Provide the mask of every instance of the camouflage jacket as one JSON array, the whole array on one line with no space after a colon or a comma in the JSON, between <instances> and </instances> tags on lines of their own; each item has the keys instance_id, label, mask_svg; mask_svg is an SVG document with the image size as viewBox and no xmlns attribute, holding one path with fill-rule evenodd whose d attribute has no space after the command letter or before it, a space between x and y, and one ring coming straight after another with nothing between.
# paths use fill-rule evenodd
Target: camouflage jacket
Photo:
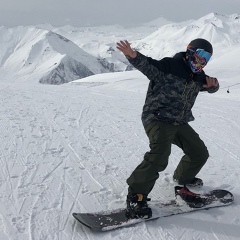
<instances>
[{"instance_id":1,"label":"camouflage jacket","mask_svg":"<svg viewBox=\"0 0 240 240\"><path fill-rule=\"evenodd\" d=\"M142 114L142 121L144 126L148 125L151 122L159 120L168 123L176 125L182 125L194 120L191 110L199 91L207 91L210 93L216 92L220 86L207 89L202 87L205 82L206 84L206 76L204 71L194 75L185 60L185 53L183 52L177 54L172 58L164 58L158 61L137 52L137 58L128 58L129 62L137 69L147 76L150 81Z\"/></svg>"}]
</instances>

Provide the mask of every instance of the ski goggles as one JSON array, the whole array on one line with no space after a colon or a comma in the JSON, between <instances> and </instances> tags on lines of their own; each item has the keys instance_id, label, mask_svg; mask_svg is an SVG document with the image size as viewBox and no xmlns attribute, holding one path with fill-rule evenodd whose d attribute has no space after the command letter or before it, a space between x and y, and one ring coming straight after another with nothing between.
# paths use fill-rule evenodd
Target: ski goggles
<instances>
[{"instance_id":1,"label":"ski goggles","mask_svg":"<svg viewBox=\"0 0 240 240\"><path fill-rule=\"evenodd\" d=\"M205 66L210 59L212 55L212 54L208 52L203 49L200 49L192 48L189 44L188 49L191 53L192 51L192 55L195 57L195 61L200 64L200 65Z\"/></svg>"}]
</instances>

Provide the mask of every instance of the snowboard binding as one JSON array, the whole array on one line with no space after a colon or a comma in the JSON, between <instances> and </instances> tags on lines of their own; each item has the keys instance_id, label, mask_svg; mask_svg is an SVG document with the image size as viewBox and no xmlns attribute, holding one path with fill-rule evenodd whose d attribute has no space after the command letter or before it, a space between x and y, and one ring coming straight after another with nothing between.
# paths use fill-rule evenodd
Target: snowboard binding
<instances>
[{"instance_id":1,"label":"snowboard binding","mask_svg":"<svg viewBox=\"0 0 240 240\"><path fill-rule=\"evenodd\" d=\"M190 191L186 186L182 187L180 186L176 186L175 189L175 197L180 196L182 200L183 200L187 203L189 207L194 208L200 208L204 206L205 206L206 200L206 199L198 194L195 193Z\"/></svg>"}]
</instances>

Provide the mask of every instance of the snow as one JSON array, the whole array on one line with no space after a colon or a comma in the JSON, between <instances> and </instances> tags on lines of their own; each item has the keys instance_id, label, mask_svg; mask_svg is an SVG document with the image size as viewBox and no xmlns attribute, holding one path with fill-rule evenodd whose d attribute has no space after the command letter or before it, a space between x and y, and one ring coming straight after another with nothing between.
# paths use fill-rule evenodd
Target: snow
<instances>
[{"instance_id":1,"label":"snow","mask_svg":"<svg viewBox=\"0 0 240 240\"><path fill-rule=\"evenodd\" d=\"M61 85L45 85L34 81L30 71L20 72L21 79L15 78L1 66L0 95L1 103L0 118L0 239L13 240L29 240L126 239L203 240L232 240L239 239L240 233L240 183L240 152L239 148L240 136L240 91L238 62L239 44L239 35L235 34L234 40L227 32L230 42L223 38L217 40L215 55L205 70L211 76L215 76L219 79L221 88L216 94L200 93L193 110L196 120L190 123L206 144L210 153L210 158L198 176L204 180L204 186L200 189L190 189L202 194L216 188L220 188L233 192L236 201L229 206L179 215L138 224L130 227L102 233L95 233L75 221L72 212L93 212L124 207L127 191L126 179L142 160L144 154L148 149L148 141L141 123L141 113L149 80L137 71L99 74ZM8 32L6 42L16 43L13 49L33 58L39 55L43 48L37 44L32 52L30 45L42 41L47 43L47 31L19 27L16 39ZM173 172L182 156L182 151L173 145L167 169L160 176L150 196L154 200L166 201L174 199L174 183L172 179ZM170 46L175 50L189 40L191 30L186 30L186 39L180 39L175 45L173 40L167 49L173 51ZM11 51L10 47L0 54L1 62L12 67L13 63L8 57ZM21 43L29 38L28 48L21 50ZM16 71L20 71L21 53L17 59ZM33 75L38 79L43 76L40 70ZM58 37L51 46L58 47ZM168 32L174 36L176 27ZM159 55L162 44L156 48ZM209 25L205 25L207 31L210 35ZM227 55L218 54L218 50ZM225 50L220 46L228 46ZM226 93L230 85L230 93ZM20 36L26 36L24 41ZM13 31L4 29L0 31Z\"/></svg>"}]
</instances>

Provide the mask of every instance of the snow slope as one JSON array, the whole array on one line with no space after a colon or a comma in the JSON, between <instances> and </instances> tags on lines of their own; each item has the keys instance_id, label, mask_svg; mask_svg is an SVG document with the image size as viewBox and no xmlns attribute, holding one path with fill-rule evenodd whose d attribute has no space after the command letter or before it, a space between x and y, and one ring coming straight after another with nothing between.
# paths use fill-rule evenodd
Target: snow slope
<instances>
[{"instance_id":1,"label":"snow slope","mask_svg":"<svg viewBox=\"0 0 240 240\"><path fill-rule=\"evenodd\" d=\"M127 192L126 179L138 164L142 161L143 155L148 149L148 141L141 123L141 113L148 84L147 78L137 71L99 74L61 85L38 84L38 80L51 70L57 60L60 72L62 61L67 60L66 50L74 66L80 67L73 59L77 60L80 56L78 51L73 51L76 46L67 38L52 32L51 25L47 30L32 28L1 29L9 34L0 34L1 45L0 60L0 98L1 102L0 119L0 240L46 240L109 239L184 240L238 240L240 235L240 171L240 117L239 44L239 25L238 15L226 16L211 14L196 22L192 29L185 24L163 26L155 34L160 37L164 29L172 28L168 33L176 36L175 41L168 40L169 44L164 51L179 51L180 46L184 46L190 35L197 29L207 31L206 37L211 38L213 33L218 34L214 57L206 68L207 75L218 77L221 88L216 94L200 93L193 110L196 120L191 124L205 142L210 152L210 158L198 176L204 179L204 187L195 191L202 193L215 188L221 188L231 191L235 197L235 202L231 206L175 216L141 224L132 227L105 233L94 233L77 223L71 215L74 212L93 212L101 210L108 210L124 206ZM181 150L173 146L167 169L161 173L155 187L149 196L154 200L169 200L174 198L172 175L182 155ZM149 35L147 39L150 45L143 45L136 41L136 45L143 51L148 51L151 56L161 54L150 49L156 44L154 36ZM49 58L44 58L47 45L54 54L46 53ZM186 38L176 39L179 33L186 34ZM158 50L167 45L162 45L159 37ZM212 27L212 22L216 16L215 27ZM24 65L26 59L33 64ZM125 60L123 56L116 52L121 59Z\"/></svg>"},{"instance_id":2,"label":"snow slope","mask_svg":"<svg viewBox=\"0 0 240 240\"><path fill-rule=\"evenodd\" d=\"M199 192L204 192L214 188L221 188L231 191L235 197L235 203L227 207L166 218L106 233L94 233L77 223L70 214L74 212L91 212L124 206L127 192L126 178L142 159L144 152L148 150L148 141L141 124L140 116L148 81L140 72L111 73L93 76L71 83L59 86L21 83L0 83L1 100L0 119L0 222L0 239L13 240L27 240L110 239L153 239L175 240L179 239L232 240L239 239L240 219L239 197L240 187L239 183L240 153L239 149L240 135L239 109L240 105L239 85L231 88L228 95L226 86L236 83L236 76L230 72L222 73L219 79L223 88L216 94L200 94L194 108L195 122L191 123L208 147L210 154L209 160L199 175L204 179L205 185ZM173 147L168 168L163 172L150 196L153 200L174 199L172 174L183 153L177 148Z\"/></svg>"}]
</instances>

